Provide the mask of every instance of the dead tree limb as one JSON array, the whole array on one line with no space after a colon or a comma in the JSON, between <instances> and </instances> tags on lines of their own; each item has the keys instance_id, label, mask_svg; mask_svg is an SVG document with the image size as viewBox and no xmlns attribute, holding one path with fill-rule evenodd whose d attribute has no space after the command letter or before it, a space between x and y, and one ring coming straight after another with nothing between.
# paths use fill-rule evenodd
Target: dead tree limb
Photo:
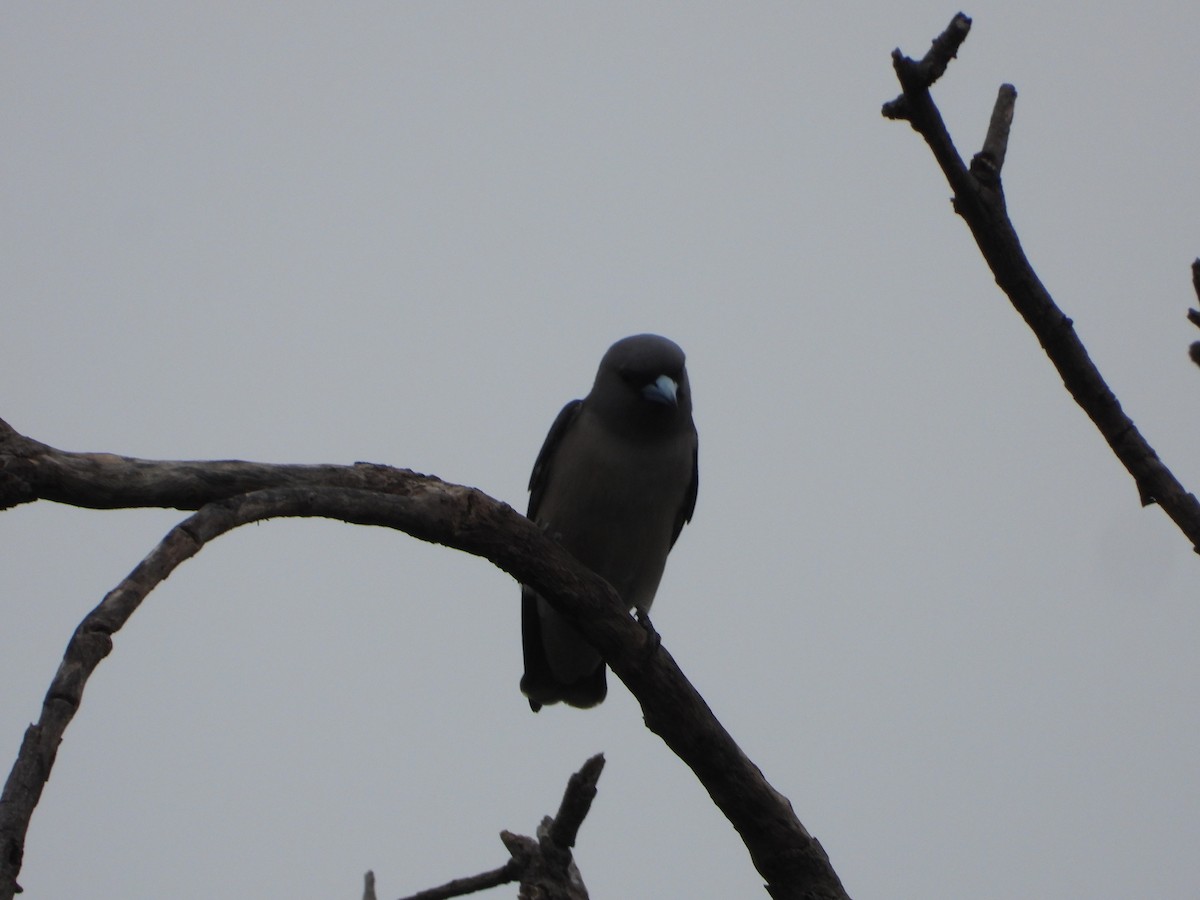
<instances>
[{"instance_id":1,"label":"dead tree limb","mask_svg":"<svg viewBox=\"0 0 1200 900\"><path fill-rule=\"evenodd\" d=\"M414 537L479 555L533 588L576 625L640 702L646 723L688 765L741 836L772 898L843 898L847 896L820 843L799 822L787 798L773 788L719 722L663 646L653 646L645 630L622 607L612 587L577 562L524 516L480 491L405 470L370 464L347 466L278 466L241 462L161 462L94 453L66 453L25 437L0 421L0 508L41 499L96 508L147 506L199 509L177 527L80 623L45 699L41 720L27 730L18 759L0 798L0 900L14 893L28 824L66 727L78 707L87 678L112 647L112 637L155 585L209 541L240 525L277 517L320 517L397 529Z\"/></svg>"},{"instance_id":2,"label":"dead tree limb","mask_svg":"<svg viewBox=\"0 0 1200 900\"><path fill-rule=\"evenodd\" d=\"M1192 262L1192 278L1193 288L1197 296L1198 301L1200 301L1200 257ZM1189 358L1200 367L1200 342L1193 342L1189 347ZM1189 321L1200 328L1200 309L1189 309L1187 315Z\"/></svg>"},{"instance_id":3,"label":"dead tree limb","mask_svg":"<svg viewBox=\"0 0 1200 900\"><path fill-rule=\"evenodd\" d=\"M1082 407L1136 483L1142 505L1159 504L1191 542L1195 550L1200 553L1200 503L1175 478L1124 411L1089 356L1070 319L1057 306L1028 261L1007 211L1000 177L1006 151L1016 92L1011 85L1001 85L984 146L967 167L958 153L929 91L967 36L972 21L960 12L922 60L912 60L897 49L891 57L903 94L883 105L883 116L906 121L925 139L952 189L954 209L964 219L1001 289L1035 334L1075 401Z\"/></svg>"},{"instance_id":4,"label":"dead tree limb","mask_svg":"<svg viewBox=\"0 0 1200 900\"><path fill-rule=\"evenodd\" d=\"M462 878L407 896L402 900L447 900L517 881L522 885L517 897L532 900L587 900L588 892L570 851L596 796L596 784L604 767L604 754L596 754L568 779L556 817L546 816L539 826L537 839L510 832L500 832L500 839L511 855L511 859L498 869ZM372 871L366 875L373 882Z\"/></svg>"},{"instance_id":5,"label":"dead tree limb","mask_svg":"<svg viewBox=\"0 0 1200 900\"><path fill-rule=\"evenodd\" d=\"M505 865L493 870L472 876L456 879L439 886L422 891L401 900L447 900L496 887L519 880L520 874L528 864L528 854L523 853L525 844L519 849L510 848L511 858ZM536 844L532 839L524 838L522 840ZM502 835L502 839L509 834L505 831Z\"/></svg>"},{"instance_id":6,"label":"dead tree limb","mask_svg":"<svg viewBox=\"0 0 1200 900\"><path fill-rule=\"evenodd\" d=\"M585 762L582 768L570 777L556 817L545 817L537 830L538 839L517 835L507 831L501 832L501 839L511 854L510 860L500 868L473 876L457 879L440 886L419 892L402 900L446 900L515 881L520 881L519 897L541 900L587 900L588 895L571 853L579 830L596 794L598 780L604 766L604 755L598 754Z\"/></svg>"}]
</instances>

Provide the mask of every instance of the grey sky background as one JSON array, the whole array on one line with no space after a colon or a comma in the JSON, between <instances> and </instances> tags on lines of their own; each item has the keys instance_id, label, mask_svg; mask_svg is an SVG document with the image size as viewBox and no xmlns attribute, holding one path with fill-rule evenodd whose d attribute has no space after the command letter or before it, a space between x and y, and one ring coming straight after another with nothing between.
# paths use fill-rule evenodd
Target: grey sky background
<instances>
[{"instance_id":1,"label":"grey sky background","mask_svg":"<svg viewBox=\"0 0 1200 900\"><path fill-rule=\"evenodd\" d=\"M1136 490L994 284L923 141L878 111L897 92L888 53L922 54L957 9L944 3L716 4L15 4L0 13L0 98L4 136L0 417L56 447L154 457L393 463L475 486L522 509L530 465L558 408L586 392L604 348L627 333L661 331L687 349L701 441L700 502L672 557L654 611L664 642L732 733L824 845L855 898L1194 897L1198 880L1200 560L1159 510L1138 508ZM743 846L692 775L645 727L622 685L598 709L529 711L521 694L518 586L487 563L390 532L324 522L274 522L220 538L148 598L91 682L32 825L22 878L28 897L358 896L368 867L391 897L502 864L501 828L530 833L585 757L603 750L609 761L576 854L593 897L764 897ZM1200 373L1187 361L1190 262L1200 251L1199 4L1070 3L978 2L972 34L935 96L964 155L977 150L1000 82L1020 91L1004 181L1026 251L1132 417L1185 485L1200 484ZM173 511L94 512L41 503L0 514L0 743L6 772L77 621L183 516Z\"/></svg>"}]
</instances>

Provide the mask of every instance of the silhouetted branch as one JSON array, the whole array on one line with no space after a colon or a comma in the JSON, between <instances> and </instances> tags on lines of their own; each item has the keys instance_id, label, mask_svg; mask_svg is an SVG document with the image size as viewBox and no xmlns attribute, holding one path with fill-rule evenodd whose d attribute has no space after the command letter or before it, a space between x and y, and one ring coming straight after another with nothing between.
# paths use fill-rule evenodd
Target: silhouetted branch
<instances>
[{"instance_id":1,"label":"silhouetted branch","mask_svg":"<svg viewBox=\"0 0 1200 900\"><path fill-rule=\"evenodd\" d=\"M30 726L0 802L0 900L13 896L27 828L65 730L78 707L87 678L112 647L112 638L153 587L206 543L236 526L277 517L322 517L398 529L414 537L482 556L536 591L573 622L640 702L646 724L690 767L741 836L773 898L842 898L846 895L821 845L797 819L788 800L771 786L718 721L663 646L651 646L646 631L625 611L612 587L576 561L523 515L477 490L408 471L367 464L348 466L279 466L242 462L158 462L104 454L66 453L24 437L0 421L0 507L42 499L89 507L156 506L200 509L180 524L84 619L73 636L47 695L38 724Z\"/></svg>"},{"instance_id":2,"label":"silhouetted branch","mask_svg":"<svg viewBox=\"0 0 1200 900\"><path fill-rule=\"evenodd\" d=\"M972 22L968 16L959 11L944 31L933 40L930 49L919 62L908 60L911 64L907 73L915 86L926 90L940 78L968 35ZM895 119L910 119L909 99L905 93L883 106L884 116ZM892 52L894 60L903 56L898 48Z\"/></svg>"},{"instance_id":3,"label":"silhouetted branch","mask_svg":"<svg viewBox=\"0 0 1200 900\"><path fill-rule=\"evenodd\" d=\"M276 465L233 460L217 461L171 461L149 460L104 453L79 453L62 451L22 435L0 418L0 510L41 499L87 508L102 509L156 507L195 510L212 501L267 488L341 487L401 494L412 484L433 480L407 470L366 463L350 465Z\"/></svg>"},{"instance_id":4,"label":"silhouetted branch","mask_svg":"<svg viewBox=\"0 0 1200 900\"><path fill-rule=\"evenodd\" d=\"M553 822L549 838L553 845L569 850L575 846L578 831L590 809L597 792L597 783L606 761L602 754L597 754L585 762L580 771L573 774L570 779L562 801Z\"/></svg>"},{"instance_id":5,"label":"silhouetted branch","mask_svg":"<svg viewBox=\"0 0 1200 900\"><path fill-rule=\"evenodd\" d=\"M995 189L999 186L1000 174L1005 158L1017 94L1015 87L1010 84L1002 84L999 90L982 150L973 157L970 168L971 174L981 182Z\"/></svg>"},{"instance_id":6,"label":"silhouetted branch","mask_svg":"<svg viewBox=\"0 0 1200 900\"><path fill-rule=\"evenodd\" d=\"M588 895L571 853L578 832L596 794L598 779L604 767L604 755L598 754L585 762L584 766L570 777L558 813L553 819L546 817L539 826L537 840L504 831L500 836L512 857L503 867L474 876L454 880L444 885L411 895L402 900L446 900L514 881L520 881L520 896L549 900L586 900Z\"/></svg>"},{"instance_id":7,"label":"silhouetted branch","mask_svg":"<svg viewBox=\"0 0 1200 900\"><path fill-rule=\"evenodd\" d=\"M491 871L450 881L443 885L422 891L401 899L403 900L447 900L517 881L524 866L524 861L519 861L515 857L501 867Z\"/></svg>"},{"instance_id":8,"label":"silhouetted branch","mask_svg":"<svg viewBox=\"0 0 1200 900\"><path fill-rule=\"evenodd\" d=\"M940 43L956 52L964 37L970 20L959 14L923 61L915 61L895 50L892 63L904 94L883 106L885 117L907 120L926 141L954 192L954 210L963 217L1002 290L1033 331L1074 399L1086 412L1135 481L1142 504L1159 503L1200 553L1200 504L1174 477L1126 414L1100 374L1074 330L1072 321L1058 308L1030 265L1007 213L1000 175L1017 92L1007 84L1000 89L983 150L968 170L955 147L927 88L945 67L928 62ZM947 62L955 53L936 53L937 60Z\"/></svg>"},{"instance_id":9,"label":"silhouetted branch","mask_svg":"<svg viewBox=\"0 0 1200 900\"><path fill-rule=\"evenodd\" d=\"M1193 288L1200 302L1200 257L1191 264ZM1194 342L1189 347L1189 356L1193 362L1200 366L1200 342ZM1200 328L1200 310L1189 309L1187 314L1189 320Z\"/></svg>"}]
</instances>

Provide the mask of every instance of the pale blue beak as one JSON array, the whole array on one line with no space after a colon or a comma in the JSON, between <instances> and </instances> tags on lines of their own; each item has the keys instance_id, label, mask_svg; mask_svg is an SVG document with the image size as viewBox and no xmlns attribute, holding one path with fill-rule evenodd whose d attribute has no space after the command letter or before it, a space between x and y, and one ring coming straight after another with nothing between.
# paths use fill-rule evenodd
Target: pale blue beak
<instances>
[{"instance_id":1,"label":"pale blue beak","mask_svg":"<svg viewBox=\"0 0 1200 900\"><path fill-rule=\"evenodd\" d=\"M652 402L672 406L678 406L678 382L666 375L660 375L655 381L645 386L642 390L643 397Z\"/></svg>"}]
</instances>

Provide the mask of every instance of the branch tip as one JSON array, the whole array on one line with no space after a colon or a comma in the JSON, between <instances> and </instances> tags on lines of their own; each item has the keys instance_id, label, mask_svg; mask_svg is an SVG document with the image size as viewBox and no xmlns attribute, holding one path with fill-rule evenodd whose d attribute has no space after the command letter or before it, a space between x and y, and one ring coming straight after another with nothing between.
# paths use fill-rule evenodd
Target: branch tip
<instances>
[{"instance_id":1,"label":"branch tip","mask_svg":"<svg viewBox=\"0 0 1200 900\"><path fill-rule=\"evenodd\" d=\"M999 185L1000 173L1004 163L1015 106L1017 91L1013 85L1006 83L1000 86L993 109L982 149L972 160L971 173L984 184L994 188Z\"/></svg>"},{"instance_id":2,"label":"branch tip","mask_svg":"<svg viewBox=\"0 0 1200 900\"><path fill-rule=\"evenodd\" d=\"M970 30L972 19L960 11L954 17L946 29L933 40L930 49L917 65L923 84L927 88L937 81L945 71L950 61L956 57L959 48L965 40Z\"/></svg>"},{"instance_id":3,"label":"branch tip","mask_svg":"<svg viewBox=\"0 0 1200 900\"><path fill-rule=\"evenodd\" d=\"M575 845L578 832L597 793L597 783L605 764L605 759L602 753L589 758L577 772L571 775L558 811L551 823L550 834L551 840L557 845L568 850Z\"/></svg>"},{"instance_id":4,"label":"branch tip","mask_svg":"<svg viewBox=\"0 0 1200 900\"><path fill-rule=\"evenodd\" d=\"M1200 300L1200 257L1191 264L1193 288ZM1189 345L1189 356L1193 363L1200 367L1200 341ZM1187 319L1193 324L1200 328L1200 310L1188 308Z\"/></svg>"},{"instance_id":5,"label":"branch tip","mask_svg":"<svg viewBox=\"0 0 1200 900\"><path fill-rule=\"evenodd\" d=\"M886 118L893 120L909 120L911 117L911 111L907 99L903 94L894 99L886 102L882 105L881 114Z\"/></svg>"}]
</instances>

